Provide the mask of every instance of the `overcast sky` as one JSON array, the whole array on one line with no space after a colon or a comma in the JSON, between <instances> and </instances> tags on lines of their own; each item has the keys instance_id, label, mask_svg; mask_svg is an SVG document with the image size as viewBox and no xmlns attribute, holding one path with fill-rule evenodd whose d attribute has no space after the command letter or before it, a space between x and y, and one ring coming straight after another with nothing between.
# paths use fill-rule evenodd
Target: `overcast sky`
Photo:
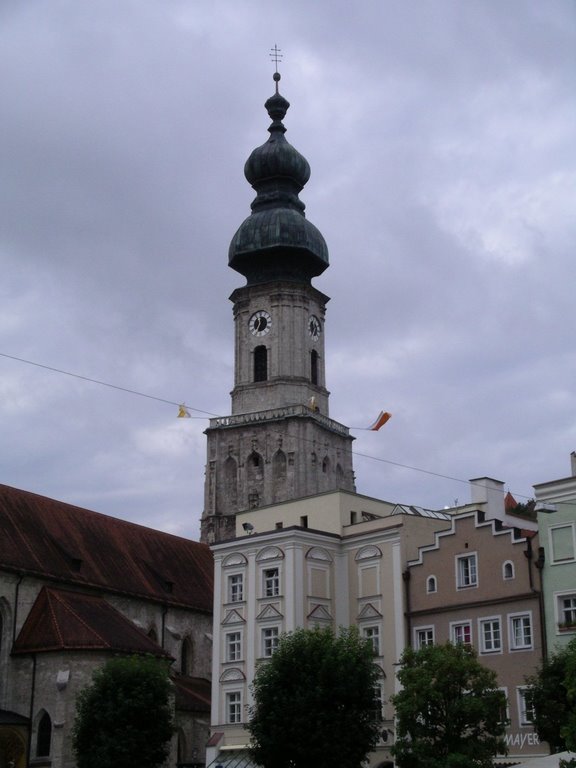
<instances>
[{"instance_id":1,"label":"overcast sky","mask_svg":"<svg viewBox=\"0 0 576 768\"><path fill-rule=\"evenodd\" d=\"M269 51L276 44L283 50L281 92L290 102L286 138L309 160L313 174L302 195L308 218L324 233L332 265L314 285L331 297L326 321L327 383L331 393L330 416L353 428L368 426L382 408L394 416L378 434L355 429L357 491L379 498L436 508L469 501L468 479L486 475L503 481L520 502L532 495L532 484L570 475L569 453L576 448L576 224L576 4L571 0L205 0L0 0L0 482L195 539L203 503L206 419L179 419L171 401L214 414L229 414L233 372L233 331L230 292L244 280L227 266L228 245L255 195L242 175L246 157L268 138L264 100L274 92ZM6 354L160 398L143 397L10 359Z\"/></svg>"}]
</instances>

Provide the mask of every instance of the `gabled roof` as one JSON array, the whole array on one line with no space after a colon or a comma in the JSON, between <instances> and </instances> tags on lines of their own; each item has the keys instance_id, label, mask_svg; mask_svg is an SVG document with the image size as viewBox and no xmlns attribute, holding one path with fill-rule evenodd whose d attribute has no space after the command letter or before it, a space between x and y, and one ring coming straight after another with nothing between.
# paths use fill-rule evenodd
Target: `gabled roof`
<instances>
[{"instance_id":1,"label":"gabled roof","mask_svg":"<svg viewBox=\"0 0 576 768\"><path fill-rule=\"evenodd\" d=\"M89 650L120 651L126 653L146 653L158 656L169 656L155 642L101 597L82 593L43 587L31 609L14 644L12 654L19 654L66 650L70 651Z\"/></svg>"},{"instance_id":2,"label":"gabled roof","mask_svg":"<svg viewBox=\"0 0 576 768\"><path fill-rule=\"evenodd\" d=\"M213 561L209 546L0 484L0 569L36 575L48 579L84 587L88 586L212 613Z\"/></svg>"},{"instance_id":3,"label":"gabled roof","mask_svg":"<svg viewBox=\"0 0 576 768\"><path fill-rule=\"evenodd\" d=\"M180 710L209 713L211 704L211 682L207 679L184 676L175 676L173 680L175 687L176 709Z\"/></svg>"}]
</instances>

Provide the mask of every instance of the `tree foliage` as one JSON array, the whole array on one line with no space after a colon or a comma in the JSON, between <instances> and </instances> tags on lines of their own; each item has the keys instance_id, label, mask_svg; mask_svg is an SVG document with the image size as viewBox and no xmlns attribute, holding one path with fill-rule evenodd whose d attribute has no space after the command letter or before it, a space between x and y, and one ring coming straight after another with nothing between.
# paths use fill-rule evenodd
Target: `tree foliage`
<instances>
[{"instance_id":1,"label":"tree foliage","mask_svg":"<svg viewBox=\"0 0 576 768\"><path fill-rule=\"evenodd\" d=\"M418 651L408 647L401 657L398 678L403 690L391 698L397 712L396 741L392 751L400 768L480 768L493 766L493 755L507 753L504 740L506 699L502 691L498 690L496 674L479 663L475 650L470 645L426 645Z\"/></svg>"},{"instance_id":2,"label":"tree foliage","mask_svg":"<svg viewBox=\"0 0 576 768\"><path fill-rule=\"evenodd\" d=\"M154 768L163 764L168 755L173 727L171 695L171 685L166 664L152 657L135 657L115 658L94 673L92 683L80 693L73 732L73 739L78 768Z\"/></svg>"},{"instance_id":3,"label":"tree foliage","mask_svg":"<svg viewBox=\"0 0 576 768\"><path fill-rule=\"evenodd\" d=\"M576 751L576 639L573 639L566 647L558 651L545 660L535 675L526 678L526 682L529 687L526 697L529 707L533 714L533 723L540 739L548 743L552 753L568 750Z\"/></svg>"},{"instance_id":4,"label":"tree foliage","mask_svg":"<svg viewBox=\"0 0 576 768\"><path fill-rule=\"evenodd\" d=\"M255 702L251 710L248 726L254 760L264 768L357 768L376 744L380 728L380 705L375 693L381 673L374 663L373 647L370 642L360 637L356 628L348 628L336 634L330 629L299 630L281 637L277 649L271 659L257 669L252 688Z\"/></svg>"}]
</instances>

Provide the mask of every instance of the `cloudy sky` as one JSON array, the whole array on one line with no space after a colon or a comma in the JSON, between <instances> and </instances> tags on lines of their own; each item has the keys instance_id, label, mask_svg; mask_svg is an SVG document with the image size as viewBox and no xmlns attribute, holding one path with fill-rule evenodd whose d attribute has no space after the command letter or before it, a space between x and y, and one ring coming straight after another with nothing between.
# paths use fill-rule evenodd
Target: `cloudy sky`
<instances>
[{"instance_id":1,"label":"cloudy sky","mask_svg":"<svg viewBox=\"0 0 576 768\"><path fill-rule=\"evenodd\" d=\"M501 480L520 502L532 495L532 484L570 475L569 452L576 450L575 235L576 185L576 6L572 0L266 0L1 0L0 21L0 482L182 535L196 537L203 504L206 418L178 419L175 402L212 414L229 414L234 368L230 292L244 281L227 267L228 242L248 212L253 193L243 176L245 158L268 137L264 100L274 92L269 51L276 43L283 52L281 92L290 100L286 137L310 162L313 176L301 196L329 245L331 268L314 284L331 297L326 324L327 374L332 417L354 428L367 427L382 407L394 416L378 434L354 429L358 491L379 498L437 508L470 500L467 479L487 475Z\"/></svg>"}]
</instances>

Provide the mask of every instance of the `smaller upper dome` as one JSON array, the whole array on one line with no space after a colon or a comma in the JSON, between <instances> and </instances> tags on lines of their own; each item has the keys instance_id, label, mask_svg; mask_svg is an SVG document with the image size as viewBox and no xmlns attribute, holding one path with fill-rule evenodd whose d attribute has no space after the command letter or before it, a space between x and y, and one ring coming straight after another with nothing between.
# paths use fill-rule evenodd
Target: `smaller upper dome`
<instances>
[{"instance_id":1,"label":"smaller upper dome","mask_svg":"<svg viewBox=\"0 0 576 768\"><path fill-rule=\"evenodd\" d=\"M286 130L282 122L290 104L277 90L275 94L266 101L265 106L272 121L269 128L270 136L267 142L253 151L245 164L245 177L258 194L251 205L252 214L242 224L232 239L229 252L229 265L248 278L248 284L273 279L285 279L309 282L312 277L321 274L328 265L328 250L322 234L304 216L305 205L297 196L310 178L310 167L307 161L284 137ZM275 73L276 89L281 75Z\"/></svg>"}]
</instances>

